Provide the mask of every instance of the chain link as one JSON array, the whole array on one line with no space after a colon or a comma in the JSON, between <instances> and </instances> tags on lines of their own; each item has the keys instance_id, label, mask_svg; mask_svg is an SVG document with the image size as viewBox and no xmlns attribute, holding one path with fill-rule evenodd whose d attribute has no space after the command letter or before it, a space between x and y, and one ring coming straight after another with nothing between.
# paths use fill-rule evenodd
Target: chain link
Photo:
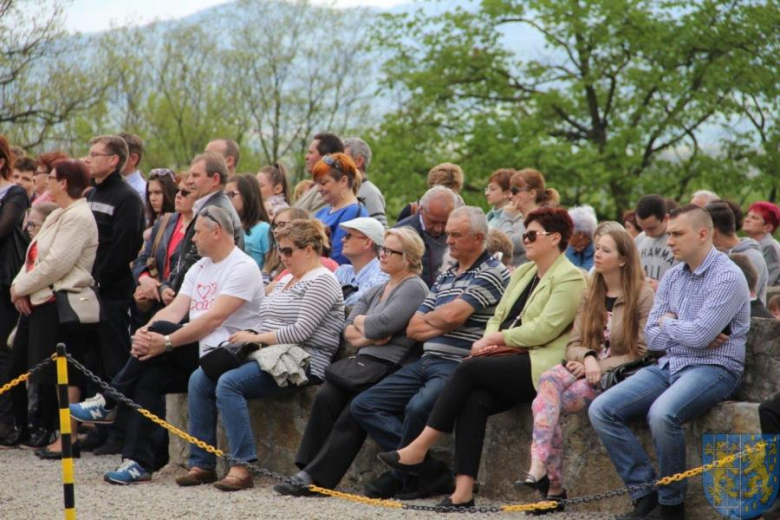
<instances>
[{"instance_id":1,"label":"chain link","mask_svg":"<svg viewBox=\"0 0 780 520\"><path fill-rule=\"evenodd\" d=\"M730 464L745 454L766 449L766 443L762 441L742 451L705 465L654 481L594 494L556 501L543 501L530 503L500 506L484 506L467 508L448 506L431 506L403 503L393 500L375 499L328 489L313 485L308 486L309 490L320 494L371 506L418 511L446 513L453 512L468 513L528 512L598 501L677 482L699 475L706 471ZM68 361L84 374L114 400L128 406L153 422L188 442L208 452L225 459L232 465L240 465L260 475L296 486L300 485L299 481L255 464L238 459L174 426L145 409L116 390L73 358L70 354L66 354ZM37 365L29 372L0 388L0 394L24 380L34 373L53 361L57 354Z\"/></svg>"},{"instance_id":2,"label":"chain link","mask_svg":"<svg viewBox=\"0 0 780 520\"><path fill-rule=\"evenodd\" d=\"M34 374L50 364L56 359L56 354L54 354L49 358L45 359L36 365L26 373L19 376L8 383L0 386L0 396L21 383L25 382Z\"/></svg>"}]
</instances>

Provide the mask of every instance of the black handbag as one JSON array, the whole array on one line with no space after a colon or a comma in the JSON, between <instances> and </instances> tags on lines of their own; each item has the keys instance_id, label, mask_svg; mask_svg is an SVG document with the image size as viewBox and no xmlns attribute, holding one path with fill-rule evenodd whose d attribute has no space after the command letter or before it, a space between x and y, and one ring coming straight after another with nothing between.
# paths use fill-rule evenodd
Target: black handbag
<instances>
[{"instance_id":1,"label":"black handbag","mask_svg":"<svg viewBox=\"0 0 780 520\"><path fill-rule=\"evenodd\" d=\"M81 325L96 324L101 321L101 303L97 291L91 287L87 287L78 292L62 290L54 291L55 303L57 309L59 322L60 326L74 326Z\"/></svg>"},{"instance_id":2,"label":"black handbag","mask_svg":"<svg viewBox=\"0 0 780 520\"><path fill-rule=\"evenodd\" d=\"M23 265L30 240L28 236L21 228L21 226L14 226L9 235L4 240L0 241L0 286L10 286L13 281L20 271Z\"/></svg>"},{"instance_id":3,"label":"black handbag","mask_svg":"<svg viewBox=\"0 0 780 520\"><path fill-rule=\"evenodd\" d=\"M215 382L226 372L239 367L247 361L248 355L260 349L260 345L253 343L236 343L222 342L217 347L200 357L199 364L202 369L207 376Z\"/></svg>"},{"instance_id":4,"label":"black handbag","mask_svg":"<svg viewBox=\"0 0 780 520\"><path fill-rule=\"evenodd\" d=\"M623 381L643 368L656 364L657 357L648 355L641 358L618 366L605 372L600 379L600 387L603 392Z\"/></svg>"},{"instance_id":5,"label":"black handbag","mask_svg":"<svg viewBox=\"0 0 780 520\"><path fill-rule=\"evenodd\" d=\"M367 355L356 355L338 361L327 366L325 370L325 380L338 387L351 392L358 393L374 385L399 368L397 364Z\"/></svg>"}]
</instances>

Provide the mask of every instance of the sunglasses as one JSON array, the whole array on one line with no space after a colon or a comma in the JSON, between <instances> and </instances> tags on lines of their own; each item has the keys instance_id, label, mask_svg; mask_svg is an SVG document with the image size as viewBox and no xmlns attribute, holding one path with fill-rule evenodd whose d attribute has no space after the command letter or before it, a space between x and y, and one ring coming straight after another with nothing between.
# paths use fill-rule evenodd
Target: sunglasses
<instances>
[{"instance_id":1,"label":"sunglasses","mask_svg":"<svg viewBox=\"0 0 780 520\"><path fill-rule=\"evenodd\" d=\"M343 169L340 163L333 158L329 155L325 155L322 159L323 162L327 165L343 173Z\"/></svg>"},{"instance_id":2,"label":"sunglasses","mask_svg":"<svg viewBox=\"0 0 780 520\"><path fill-rule=\"evenodd\" d=\"M400 256L403 256L403 252L385 247L381 247L378 253L382 256L391 256L392 254L396 254Z\"/></svg>"},{"instance_id":3,"label":"sunglasses","mask_svg":"<svg viewBox=\"0 0 780 520\"><path fill-rule=\"evenodd\" d=\"M220 221L211 214L208 210L208 208L207 208L200 212L200 216L207 218L216 224L221 230L223 227Z\"/></svg>"},{"instance_id":4,"label":"sunglasses","mask_svg":"<svg viewBox=\"0 0 780 520\"><path fill-rule=\"evenodd\" d=\"M185 189L182 188L178 190L178 193L185 197L189 196L191 192Z\"/></svg>"},{"instance_id":5,"label":"sunglasses","mask_svg":"<svg viewBox=\"0 0 780 520\"><path fill-rule=\"evenodd\" d=\"M157 168L151 170L149 174L149 179L161 178L162 177L168 177L174 180L176 175L169 169L165 168Z\"/></svg>"},{"instance_id":6,"label":"sunglasses","mask_svg":"<svg viewBox=\"0 0 780 520\"><path fill-rule=\"evenodd\" d=\"M291 257L294 252L294 250L298 248L286 247L281 247L277 246L277 249L280 254L281 255L287 258Z\"/></svg>"},{"instance_id":7,"label":"sunglasses","mask_svg":"<svg viewBox=\"0 0 780 520\"><path fill-rule=\"evenodd\" d=\"M543 235L545 236L550 235L555 233L551 232L546 232L528 231L522 235L523 241L527 241L530 243L534 243L539 235Z\"/></svg>"},{"instance_id":8,"label":"sunglasses","mask_svg":"<svg viewBox=\"0 0 780 520\"><path fill-rule=\"evenodd\" d=\"M531 191L527 188L521 188L517 186L512 186L510 189L510 190L513 196L521 192L526 191L524 192Z\"/></svg>"}]
</instances>

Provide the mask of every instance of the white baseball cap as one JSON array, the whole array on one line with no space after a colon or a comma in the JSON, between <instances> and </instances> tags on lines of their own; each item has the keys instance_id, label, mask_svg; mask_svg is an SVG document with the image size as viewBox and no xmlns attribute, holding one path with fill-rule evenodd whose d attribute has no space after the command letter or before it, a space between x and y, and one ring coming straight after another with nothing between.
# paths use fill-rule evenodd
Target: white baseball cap
<instances>
[{"instance_id":1,"label":"white baseball cap","mask_svg":"<svg viewBox=\"0 0 780 520\"><path fill-rule=\"evenodd\" d=\"M344 229L353 229L363 234L369 238L378 246L383 246L385 230L384 226L376 219L368 217L360 217L340 224L340 227Z\"/></svg>"}]
</instances>

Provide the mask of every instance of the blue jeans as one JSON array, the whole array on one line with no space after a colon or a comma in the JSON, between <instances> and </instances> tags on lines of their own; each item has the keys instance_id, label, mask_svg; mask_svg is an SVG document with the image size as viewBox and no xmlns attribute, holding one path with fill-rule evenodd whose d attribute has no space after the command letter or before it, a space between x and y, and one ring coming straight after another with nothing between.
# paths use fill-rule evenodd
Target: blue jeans
<instances>
[{"instance_id":1,"label":"blue jeans","mask_svg":"<svg viewBox=\"0 0 780 520\"><path fill-rule=\"evenodd\" d=\"M199 368L193 372L189 380L188 403L190 418L190 434L212 446L216 446L216 432L217 410L221 415L229 445L230 453L233 457L247 462L257 460L256 447L251 427L247 400L280 395L296 390L296 386L279 387L272 376L261 370L257 362L250 361L235 369L224 373L216 383ZM205 469L213 469L216 465L216 457L194 445L190 445L190 466Z\"/></svg>"},{"instance_id":2,"label":"blue jeans","mask_svg":"<svg viewBox=\"0 0 780 520\"><path fill-rule=\"evenodd\" d=\"M643 369L625 381L603 393L594 400L589 409L590 420L626 486L634 486L656 480L656 475L648 456L626 422L646 417L652 434L661 477L683 472L686 468L685 438L682 425L703 414L719 402L731 396L738 386L739 378L720 366L714 365L688 366L671 376L668 367L651 366ZM657 488L660 503L664 505L677 505L684 502L686 483L682 481ZM653 492L652 488L631 492L632 499L636 500Z\"/></svg>"},{"instance_id":3,"label":"blue jeans","mask_svg":"<svg viewBox=\"0 0 780 520\"><path fill-rule=\"evenodd\" d=\"M356 422L379 444L383 451L391 451L407 445L419 435L426 425L431 411L447 381L459 365L459 362L440 358L435 356L427 356L405 367L359 395L351 403L351 413Z\"/></svg>"}]
</instances>

